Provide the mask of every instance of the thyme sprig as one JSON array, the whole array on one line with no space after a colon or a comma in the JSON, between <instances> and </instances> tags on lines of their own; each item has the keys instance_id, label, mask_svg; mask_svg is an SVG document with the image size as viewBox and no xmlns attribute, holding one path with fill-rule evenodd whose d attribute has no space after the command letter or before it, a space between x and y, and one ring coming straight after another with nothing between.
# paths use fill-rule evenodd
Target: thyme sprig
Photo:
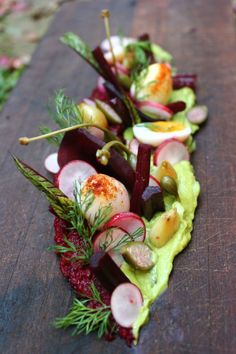
<instances>
[{"instance_id":1,"label":"thyme sprig","mask_svg":"<svg viewBox=\"0 0 236 354\"><path fill-rule=\"evenodd\" d=\"M104 334L108 332L110 324L110 319L111 311L110 306L105 305L98 291L93 282L91 285L91 291L92 295L84 300L82 300L75 298L73 302L72 306L69 312L65 317L56 319L53 325L57 328L67 328L71 326L75 326L72 335L76 335L82 333L88 334L94 331L97 331L98 337L102 337ZM98 302L101 306L94 308L88 307L88 301L94 301Z\"/></svg>"}]
</instances>

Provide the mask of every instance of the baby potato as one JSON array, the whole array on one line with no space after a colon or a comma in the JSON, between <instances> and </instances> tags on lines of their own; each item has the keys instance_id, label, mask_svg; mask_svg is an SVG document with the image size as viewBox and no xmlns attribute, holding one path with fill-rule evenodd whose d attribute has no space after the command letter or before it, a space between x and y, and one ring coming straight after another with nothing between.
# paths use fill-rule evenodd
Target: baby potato
<instances>
[{"instance_id":1,"label":"baby potato","mask_svg":"<svg viewBox=\"0 0 236 354\"><path fill-rule=\"evenodd\" d=\"M176 208L171 209L171 210L164 213L158 218L153 226L150 231L150 240L153 245L158 248L163 247L172 237L178 229L180 224L180 218Z\"/></svg>"},{"instance_id":2,"label":"baby potato","mask_svg":"<svg viewBox=\"0 0 236 354\"><path fill-rule=\"evenodd\" d=\"M140 73L140 81L137 86L134 82L131 87L131 95L135 96L136 99L141 101L144 100L153 101L165 105L169 100L170 96L172 92L172 79L171 68L167 64L161 63L156 63L149 65L146 71Z\"/></svg>"},{"instance_id":3,"label":"baby potato","mask_svg":"<svg viewBox=\"0 0 236 354\"><path fill-rule=\"evenodd\" d=\"M108 123L106 118L103 112L95 106L89 105L86 103L83 102L78 105L78 107L79 109L84 123L92 123L96 124L102 128L106 128L108 127Z\"/></svg>"}]
</instances>

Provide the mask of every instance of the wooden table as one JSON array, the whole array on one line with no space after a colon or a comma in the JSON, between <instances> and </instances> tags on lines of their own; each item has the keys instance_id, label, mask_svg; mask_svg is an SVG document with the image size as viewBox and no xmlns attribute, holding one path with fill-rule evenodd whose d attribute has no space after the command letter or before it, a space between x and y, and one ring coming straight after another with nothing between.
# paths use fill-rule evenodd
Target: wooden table
<instances>
[{"instance_id":1,"label":"wooden table","mask_svg":"<svg viewBox=\"0 0 236 354\"><path fill-rule=\"evenodd\" d=\"M0 343L1 353L18 354L35 354L143 353L178 353L235 353L236 341L236 277L235 273L236 257L236 139L235 135L236 123L236 85L235 66L236 60L235 17L231 10L230 1L216 0L147 0L143 1L127 0L101 1L76 1L65 4L57 15L49 31L36 50L31 66L27 69L1 115L0 128L0 185L1 245L0 249L1 275L1 310ZM207 104L210 111L209 123L201 129L197 137L197 150L192 159L202 188L200 201L195 220L192 243L176 260L168 291L153 305L151 319L142 331L138 346L129 350L120 339L110 343L96 339L96 335L71 337L70 331L56 330L51 325L54 318L65 314L71 304L72 293L58 268L58 261L54 254L47 251L47 247L52 244L53 233L52 224L53 219L47 210L47 201L16 170L8 152L14 153L43 173L43 160L52 149L43 141L24 147L18 145L17 137L36 134L39 124L49 124L46 106L48 97L57 89L65 88L67 94L79 99L89 94L96 80L94 72L71 51L58 42L58 37L66 31L77 32L94 47L105 36L99 13L102 8L109 8L112 13L112 26L114 34L120 27L126 34L135 35L148 31L153 39L173 53L180 72L196 72L199 77L198 99L201 104Z\"/></svg>"}]
</instances>

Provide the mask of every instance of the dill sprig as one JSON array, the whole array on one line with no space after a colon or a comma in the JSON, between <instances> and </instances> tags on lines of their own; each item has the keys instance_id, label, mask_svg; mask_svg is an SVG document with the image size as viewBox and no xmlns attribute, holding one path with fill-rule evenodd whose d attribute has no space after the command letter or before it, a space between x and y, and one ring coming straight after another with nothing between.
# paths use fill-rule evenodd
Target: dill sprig
<instances>
[{"instance_id":1,"label":"dill sprig","mask_svg":"<svg viewBox=\"0 0 236 354\"><path fill-rule=\"evenodd\" d=\"M82 123L83 121L79 108L71 98L65 95L63 90L58 90L55 94L54 99L49 103L48 110L49 114L55 123L62 129ZM59 146L63 137L63 133L62 133L52 137L47 138L48 142ZM46 126L41 126L39 129L42 134L46 134L52 132L52 129Z\"/></svg>"},{"instance_id":2,"label":"dill sprig","mask_svg":"<svg viewBox=\"0 0 236 354\"><path fill-rule=\"evenodd\" d=\"M95 214L93 222L90 226L85 217L94 201L94 195L92 191L89 191L83 195L81 189L79 182L75 182L74 189L74 203L68 214L68 217L72 226L71 229L76 230L81 237L83 246L78 248L72 243L65 238L64 240L67 245L63 247L59 246L55 246L54 250L60 253L72 252L75 254L72 258L74 261L79 260L83 261L84 264L89 263L91 257L93 253L93 245L92 238L99 228L103 224L108 221L111 208L110 204L104 207L99 208L99 209Z\"/></svg>"},{"instance_id":3,"label":"dill sprig","mask_svg":"<svg viewBox=\"0 0 236 354\"><path fill-rule=\"evenodd\" d=\"M111 311L110 306L104 304L98 291L93 282L91 285L91 291L92 295L84 300L82 300L75 298L73 302L72 306L69 312L65 317L56 319L53 325L57 328L67 328L71 326L75 326L72 335L76 335L82 333L88 334L94 331L97 331L98 337L102 337L104 334L108 332L110 324L110 319ZM101 306L94 308L88 307L88 301L94 301L98 302Z\"/></svg>"},{"instance_id":4,"label":"dill sprig","mask_svg":"<svg viewBox=\"0 0 236 354\"><path fill-rule=\"evenodd\" d=\"M117 241L117 240L113 238L113 231L112 229L108 229L106 233L104 241L100 244L100 248L102 251L106 251L108 248L115 252L119 252L122 248L124 246L129 242L138 240L143 233L144 231L142 227L139 227L141 228L137 228L133 233L126 233L121 239Z\"/></svg>"}]
</instances>

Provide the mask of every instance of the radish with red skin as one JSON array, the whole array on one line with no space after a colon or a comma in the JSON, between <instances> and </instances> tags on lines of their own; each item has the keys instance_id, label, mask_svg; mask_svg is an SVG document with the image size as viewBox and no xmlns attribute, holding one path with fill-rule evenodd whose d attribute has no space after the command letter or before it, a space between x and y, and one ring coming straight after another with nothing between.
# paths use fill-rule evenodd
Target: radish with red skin
<instances>
[{"instance_id":1,"label":"radish with red skin","mask_svg":"<svg viewBox=\"0 0 236 354\"><path fill-rule=\"evenodd\" d=\"M116 288L113 292L111 298L111 308L112 314L116 322L121 326L127 328L131 328L138 316L140 311L143 304L143 298L140 289L136 285L129 283L123 283Z\"/></svg>"},{"instance_id":2,"label":"radish with red skin","mask_svg":"<svg viewBox=\"0 0 236 354\"><path fill-rule=\"evenodd\" d=\"M74 194L73 194L76 181L80 184L84 181L90 176L98 173L97 172L91 165L84 161L80 160L73 160L64 166L60 171L57 178L58 182L58 186L61 191L70 199L74 199Z\"/></svg>"},{"instance_id":3,"label":"radish with red skin","mask_svg":"<svg viewBox=\"0 0 236 354\"><path fill-rule=\"evenodd\" d=\"M122 212L124 213L119 213L113 216L103 227L104 231L110 228L119 228L123 230L127 233L131 235L138 229L141 228L143 229L143 233L135 240L138 241L144 241L146 236L146 228L144 223L141 217L138 215L134 213L130 212Z\"/></svg>"},{"instance_id":4,"label":"radish with red skin","mask_svg":"<svg viewBox=\"0 0 236 354\"><path fill-rule=\"evenodd\" d=\"M165 160L169 162L173 165L183 160L187 160L187 162L190 158L190 156L187 147L181 142L176 139L169 139L160 144L155 151L153 159L154 165L158 166L161 162Z\"/></svg>"},{"instance_id":5,"label":"radish with red skin","mask_svg":"<svg viewBox=\"0 0 236 354\"><path fill-rule=\"evenodd\" d=\"M191 110L189 110L187 114L187 118L191 123L196 124L200 124L204 122L207 118L208 113L208 109L207 106L201 105L193 107Z\"/></svg>"},{"instance_id":6,"label":"radish with red skin","mask_svg":"<svg viewBox=\"0 0 236 354\"><path fill-rule=\"evenodd\" d=\"M104 251L109 252L107 251L112 251L124 237L125 235L127 238L127 242L133 241L132 240L132 239L125 230L123 230L120 228L113 226L115 227L111 227L107 228L96 236L94 241L93 244L94 252Z\"/></svg>"},{"instance_id":7,"label":"radish with red skin","mask_svg":"<svg viewBox=\"0 0 236 354\"><path fill-rule=\"evenodd\" d=\"M173 111L169 108L166 106L153 101L139 101L141 102L137 102L136 104L141 111L142 112L147 115L149 116L150 120L155 120L159 119L164 120L170 120L173 115Z\"/></svg>"},{"instance_id":8,"label":"radish with red skin","mask_svg":"<svg viewBox=\"0 0 236 354\"><path fill-rule=\"evenodd\" d=\"M59 172L60 168L59 164L58 163L58 153L53 153L49 155L45 158L44 165L47 171L53 174L57 174Z\"/></svg>"},{"instance_id":9,"label":"radish with red skin","mask_svg":"<svg viewBox=\"0 0 236 354\"><path fill-rule=\"evenodd\" d=\"M160 183L159 182L154 176L150 175L149 182L149 186L154 187L160 187Z\"/></svg>"}]
</instances>

